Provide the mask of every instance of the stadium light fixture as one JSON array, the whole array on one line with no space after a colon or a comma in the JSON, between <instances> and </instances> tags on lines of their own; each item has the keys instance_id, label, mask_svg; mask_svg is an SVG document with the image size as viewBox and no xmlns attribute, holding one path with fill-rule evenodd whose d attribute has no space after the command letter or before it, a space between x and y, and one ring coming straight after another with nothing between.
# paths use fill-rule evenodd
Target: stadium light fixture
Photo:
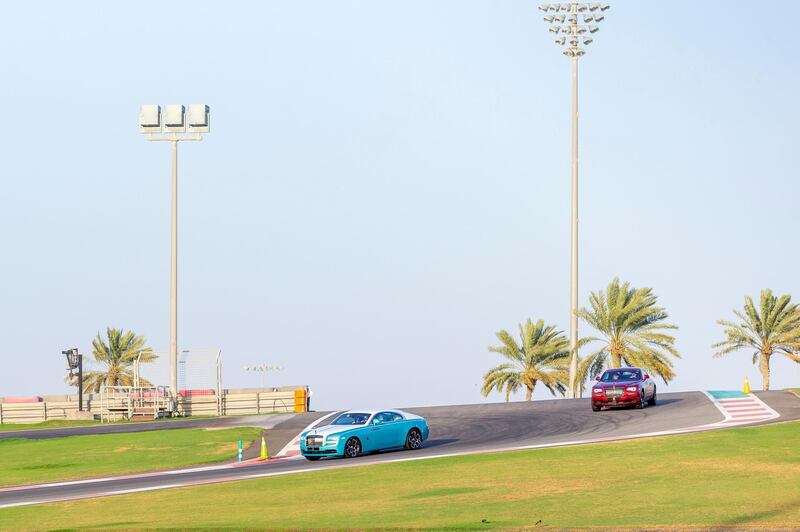
<instances>
[{"instance_id":1,"label":"stadium light fixture","mask_svg":"<svg viewBox=\"0 0 800 532\"><path fill-rule=\"evenodd\" d=\"M178 356L177 351L177 189L177 144L182 141L202 141L202 134L210 132L210 110L206 104L190 104L187 118L186 106L179 104L165 105L163 115L161 105L148 104L140 106L139 121L139 131L147 136L147 141L164 141L172 143L172 187L171 252L170 301L170 392L173 398L177 397Z\"/></svg>"},{"instance_id":2,"label":"stadium light fixture","mask_svg":"<svg viewBox=\"0 0 800 532\"><path fill-rule=\"evenodd\" d=\"M563 54L572 59L572 152L571 241L570 298L570 334L569 397L576 397L578 388L577 375L578 309L578 63L578 59L587 53L580 45L586 46L594 41L590 36L599 30L598 26L589 22L599 23L605 17L599 13L608 10L610 6L606 3L585 3L574 0L570 3L552 4L542 4L539 9L545 12L554 11L559 13L556 17L546 16L545 21L549 23L567 21L568 25L561 27L559 38L555 40L557 45L564 47ZM579 17L583 18L584 25L580 23Z\"/></svg>"}]
</instances>

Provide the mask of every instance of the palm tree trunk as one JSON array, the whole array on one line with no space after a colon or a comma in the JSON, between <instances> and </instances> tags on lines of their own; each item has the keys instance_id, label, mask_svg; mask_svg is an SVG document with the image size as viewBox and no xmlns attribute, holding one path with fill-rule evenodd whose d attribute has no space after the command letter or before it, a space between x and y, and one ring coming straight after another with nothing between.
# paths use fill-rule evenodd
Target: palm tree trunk
<instances>
[{"instance_id":1,"label":"palm tree trunk","mask_svg":"<svg viewBox=\"0 0 800 532\"><path fill-rule=\"evenodd\" d=\"M766 391L770 390L769 389L770 373L769 361L770 355L766 354L762 352L760 359L760 369L762 376L762 389Z\"/></svg>"},{"instance_id":2,"label":"palm tree trunk","mask_svg":"<svg viewBox=\"0 0 800 532\"><path fill-rule=\"evenodd\" d=\"M526 393L526 401L531 401L533 392L537 381L533 381L530 385L527 386Z\"/></svg>"},{"instance_id":3,"label":"palm tree trunk","mask_svg":"<svg viewBox=\"0 0 800 532\"><path fill-rule=\"evenodd\" d=\"M611 362L611 367L616 368L622 367L622 356L624 352L624 346L619 344L617 341L612 341L609 346L610 348Z\"/></svg>"}]
</instances>

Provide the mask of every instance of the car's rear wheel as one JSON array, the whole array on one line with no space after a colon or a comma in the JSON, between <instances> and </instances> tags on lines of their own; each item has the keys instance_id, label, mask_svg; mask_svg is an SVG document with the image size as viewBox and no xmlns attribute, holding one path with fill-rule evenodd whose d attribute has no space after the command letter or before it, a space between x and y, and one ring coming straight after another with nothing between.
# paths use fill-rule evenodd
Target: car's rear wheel
<instances>
[{"instance_id":1,"label":"car's rear wheel","mask_svg":"<svg viewBox=\"0 0 800 532\"><path fill-rule=\"evenodd\" d=\"M651 406L655 406L657 403L657 393L656 389L654 389L652 397L648 400L648 405Z\"/></svg>"},{"instance_id":2,"label":"car's rear wheel","mask_svg":"<svg viewBox=\"0 0 800 532\"><path fill-rule=\"evenodd\" d=\"M356 457L360 454L362 449L360 441L355 437L351 437L346 441L344 449L344 457L348 458L352 458Z\"/></svg>"},{"instance_id":3,"label":"car's rear wheel","mask_svg":"<svg viewBox=\"0 0 800 532\"><path fill-rule=\"evenodd\" d=\"M422 443L422 436L419 430L414 428L408 432L405 443L405 449L413 450L421 448Z\"/></svg>"},{"instance_id":4,"label":"car's rear wheel","mask_svg":"<svg viewBox=\"0 0 800 532\"><path fill-rule=\"evenodd\" d=\"M306 459L310 461L316 461L320 460L321 457L317 456L305 456Z\"/></svg>"}]
</instances>

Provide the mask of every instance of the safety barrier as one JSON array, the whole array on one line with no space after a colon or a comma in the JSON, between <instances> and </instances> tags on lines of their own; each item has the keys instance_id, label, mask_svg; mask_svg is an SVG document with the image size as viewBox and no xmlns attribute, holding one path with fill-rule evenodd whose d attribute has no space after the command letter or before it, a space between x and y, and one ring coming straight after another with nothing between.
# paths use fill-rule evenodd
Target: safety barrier
<instances>
[{"instance_id":1,"label":"safety barrier","mask_svg":"<svg viewBox=\"0 0 800 532\"><path fill-rule=\"evenodd\" d=\"M308 397L306 386L288 386L279 388L255 389L235 389L221 390L220 396L205 390L194 391L185 389L184 394L179 396L176 407L178 416L210 416L305 412L307 407ZM46 396L39 402L6 402L0 399L0 423L36 423L48 420L61 419L68 419L78 412L77 396L72 395ZM99 418L110 416L127 404L127 399L106 397L104 401L100 394L85 394L84 399L84 409Z\"/></svg>"}]
</instances>

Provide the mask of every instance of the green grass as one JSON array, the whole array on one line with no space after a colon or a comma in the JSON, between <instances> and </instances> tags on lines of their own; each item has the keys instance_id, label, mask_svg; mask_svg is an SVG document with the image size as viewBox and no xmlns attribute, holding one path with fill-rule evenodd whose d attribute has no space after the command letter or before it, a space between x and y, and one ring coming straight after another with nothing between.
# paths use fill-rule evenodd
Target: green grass
<instances>
[{"instance_id":1,"label":"green grass","mask_svg":"<svg viewBox=\"0 0 800 532\"><path fill-rule=\"evenodd\" d=\"M799 396L800 396L800 388L788 388L787 390L792 392Z\"/></svg>"},{"instance_id":2,"label":"green grass","mask_svg":"<svg viewBox=\"0 0 800 532\"><path fill-rule=\"evenodd\" d=\"M648 529L799 529L800 520L800 422L616 443L434 459L352 468L46 505L0 510L0 526L13 529L82 528L173 528L336 529L438 528L472 530L499 529ZM198 512L197 508L213 508L215 512Z\"/></svg>"},{"instance_id":3,"label":"green grass","mask_svg":"<svg viewBox=\"0 0 800 532\"><path fill-rule=\"evenodd\" d=\"M17 438L0 439L0 486L4 486L167 469L235 459L238 439L250 442L260 434L261 428L232 428L221 430L185 429L160 430L136 433L76 436L37 440Z\"/></svg>"}]
</instances>

